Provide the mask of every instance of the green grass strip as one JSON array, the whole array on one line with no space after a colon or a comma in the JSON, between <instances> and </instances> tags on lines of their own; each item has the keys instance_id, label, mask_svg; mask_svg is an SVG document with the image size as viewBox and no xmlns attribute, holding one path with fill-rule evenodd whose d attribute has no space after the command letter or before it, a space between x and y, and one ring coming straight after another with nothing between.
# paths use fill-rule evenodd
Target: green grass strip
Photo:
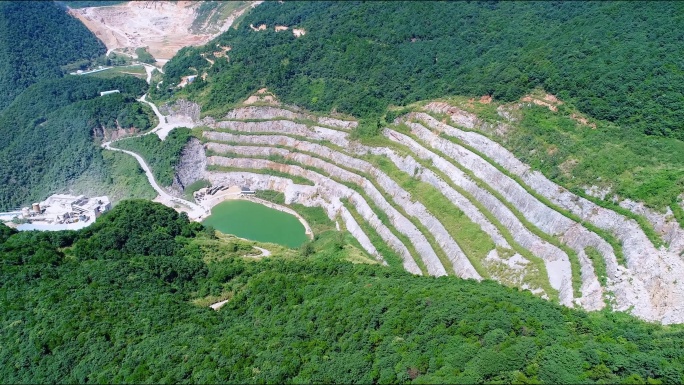
<instances>
[{"instance_id":1,"label":"green grass strip","mask_svg":"<svg viewBox=\"0 0 684 385\"><path fill-rule=\"evenodd\" d=\"M671 209L675 218L679 224L680 228L684 228L684 211L677 200L676 202L672 202L669 206Z\"/></svg>"},{"instance_id":2,"label":"green grass strip","mask_svg":"<svg viewBox=\"0 0 684 385\"><path fill-rule=\"evenodd\" d=\"M591 261L599 281L604 288L607 284L607 278L606 265L605 261L602 257L598 250L593 247L586 247L584 250L587 256Z\"/></svg>"},{"instance_id":3,"label":"green grass strip","mask_svg":"<svg viewBox=\"0 0 684 385\"><path fill-rule=\"evenodd\" d=\"M423 159L413 156L414 159L423 167L432 171L446 182L451 187L467 199L498 229L500 233L513 249L524 257L537 268L539 275L535 277L527 276L527 280L530 284L535 285L543 289L552 300L558 302L559 299L557 290L551 287L548 277L548 273L544 261L519 244L514 238L508 229L499 221L497 217L472 195L461 187L454 184L446 174L427 161ZM407 147L383 137L372 138L372 142L379 147L387 147L404 156L413 154Z\"/></svg>"},{"instance_id":4,"label":"green grass strip","mask_svg":"<svg viewBox=\"0 0 684 385\"><path fill-rule=\"evenodd\" d=\"M583 220L569 211L554 204L531 188L524 183L521 178L514 174L510 173L507 169L472 147L464 143L458 138L441 133L440 137L444 138L469 150L482 158L503 173L517 182L529 193L546 205L570 219L581 224L586 228L600 236L613 247L618 263L623 266L626 266L626 262L622 248L621 242L612 234L608 231L598 227L589 222ZM663 245L663 241L657 234L653 228L652 224L646 220L643 216L636 214L618 205L611 202L602 200L588 195L578 188L568 188L572 193L590 201L599 206L619 213L636 221L650 241L657 247ZM462 131L481 135L495 142L495 140L482 132L465 129L459 126L458 129Z\"/></svg>"},{"instance_id":5,"label":"green grass strip","mask_svg":"<svg viewBox=\"0 0 684 385\"><path fill-rule=\"evenodd\" d=\"M368 237L372 244L383 257L390 267L404 270L403 264L403 260L379 235L376 230L371 227L361 216L355 208L349 202L347 198L340 198L344 206L350 213L362 230Z\"/></svg>"},{"instance_id":6,"label":"green grass strip","mask_svg":"<svg viewBox=\"0 0 684 385\"><path fill-rule=\"evenodd\" d=\"M483 264L484 260L489 252L495 248L495 244L487 234L477 225L473 222L456 206L450 201L435 187L419 180L402 171L386 158L373 155L371 163L395 181L415 199L423 203L429 213L434 216L445 228L450 235L463 251L477 272L485 279L491 278Z\"/></svg>"},{"instance_id":7,"label":"green grass strip","mask_svg":"<svg viewBox=\"0 0 684 385\"><path fill-rule=\"evenodd\" d=\"M449 162L471 178L471 179L477 186L486 190L510 210L514 215L527 229L540 238L564 251L568 255L571 266L571 270L573 291L575 297L581 297L581 267L576 252L564 244L554 237L546 233L527 220L522 213L509 202L498 192L482 180L475 175L473 171L468 169L436 149L430 148L432 152ZM420 140L410 133L403 132L416 142L421 143Z\"/></svg>"}]
</instances>

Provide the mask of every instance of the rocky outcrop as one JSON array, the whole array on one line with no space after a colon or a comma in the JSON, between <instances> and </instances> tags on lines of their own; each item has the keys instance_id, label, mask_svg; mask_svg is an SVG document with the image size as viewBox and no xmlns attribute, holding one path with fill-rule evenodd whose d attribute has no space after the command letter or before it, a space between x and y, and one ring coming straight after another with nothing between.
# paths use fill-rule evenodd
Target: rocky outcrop
<instances>
[{"instance_id":1,"label":"rocky outcrop","mask_svg":"<svg viewBox=\"0 0 684 385\"><path fill-rule=\"evenodd\" d=\"M297 112L295 112L282 108L267 106L256 107L254 106L247 106L234 109L227 113L224 117L224 119L233 120L264 119L264 120L283 119L310 119L311 115L304 114Z\"/></svg>"},{"instance_id":2,"label":"rocky outcrop","mask_svg":"<svg viewBox=\"0 0 684 385\"><path fill-rule=\"evenodd\" d=\"M161 114L173 117L174 116L181 116L188 117L194 122L198 121L200 116L200 106L196 103L188 101L184 99L177 99L174 103L170 104L166 103L159 108Z\"/></svg>"},{"instance_id":3,"label":"rocky outcrop","mask_svg":"<svg viewBox=\"0 0 684 385\"><path fill-rule=\"evenodd\" d=\"M283 134L294 135L308 138L314 140L326 140L340 147L346 147L350 144L347 138L347 133L335 130L317 126L309 127L305 125L286 120L275 120L277 121L254 122L228 121L222 121L215 124L217 128L240 132L251 133L260 133ZM211 138L209 139L221 140L220 138ZM210 132L207 134L215 134Z\"/></svg>"},{"instance_id":4,"label":"rocky outcrop","mask_svg":"<svg viewBox=\"0 0 684 385\"><path fill-rule=\"evenodd\" d=\"M322 125L344 130L350 130L358 126L359 122L328 117L318 117L314 115L297 112L282 108L268 106L258 107L249 106L247 107L242 107L232 110L226 115L224 119L240 120L257 119L273 120L274 119L288 119L292 120L297 119L308 120L316 122Z\"/></svg>"},{"instance_id":5,"label":"rocky outcrop","mask_svg":"<svg viewBox=\"0 0 684 385\"><path fill-rule=\"evenodd\" d=\"M93 128L92 135L93 137L101 140L104 142L113 141L129 136L136 135L139 131L136 127L127 128L107 129L102 126L97 127Z\"/></svg>"},{"instance_id":6,"label":"rocky outcrop","mask_svg":"<svg viewBox=\"0 0 684 385\"><path fill-rule=\"evenodd\" d=\"M643 202L635 202L628 199L620 201L619 205L629 210L638 215L645 217L666 245L669 252L680 255L684 252L684 230L677 221L670 207L667 207L664 213L658 212L648 207Z\"/></svg>"},{"instance_id":7,"label":"rocky outcrop","mask_svg":"<svg viewBox=\"0 0 684 385\"><path fill-rule=\"evenodd\" d=\"M207 164L205 151L203 146L199 140L195 138L191 138L183 149L178 162L175 168L175 172L173 182L168 190L173 196L182 197L184 191L187 186L201 179Z\"/></svg>"},{"instance_id":8,"label":"rocky outcrop","mask_svg":"<svg viewBox=\"0 0 684 385\"><path fill-rule=\"evenodd\" d=\"M511 129L510 125L502 122L490 123L484 121L480 119L474 114L443 102L430 102L423 109L440 114L446 114L452 123L471 130L477 130L482 132L494 134L502 136ZM517 120L509 110L499 107L496 111L500 116L509 121ZM446 123L445 119L442 123Z\"/></svg>"}]
</instances>

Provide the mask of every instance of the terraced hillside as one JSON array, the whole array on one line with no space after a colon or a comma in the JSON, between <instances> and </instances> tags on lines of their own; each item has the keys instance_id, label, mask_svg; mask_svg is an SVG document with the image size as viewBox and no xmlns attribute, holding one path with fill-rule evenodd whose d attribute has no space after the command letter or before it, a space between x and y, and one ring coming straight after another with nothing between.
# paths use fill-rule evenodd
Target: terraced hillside
<instances>
[{"instance_id":1,"label":"terraced hillside","mask_svg":"<svg viewBox=\"0 0 684 385\"><path fill-rule=\"evenodd\" d=\"M368 254L383 263L399 265L411 273L436 276L453 275L468 279L489 279L525 290L569 307L597 310L607 307L629 312L641 318L666 323L684 322L684 284L677 279L684 266L680 255L684 238L678 225L672 226L665 246L660 238L650 239L637 221L576 195L523 164L500 145L477 131L477 117L443 102L424 103L381 130L383 135L367 140L354 140L358 122L348 118L317 116L292 107L282 107L278 103L240 106L220 119L203 118L200 136L204 146L195 146L207 167L191 176L194 180L205 179L215 186L246 185L258 190L273 190L284 193L286 202L321 207L357 239Z\"/></svg>"}]
</instances>

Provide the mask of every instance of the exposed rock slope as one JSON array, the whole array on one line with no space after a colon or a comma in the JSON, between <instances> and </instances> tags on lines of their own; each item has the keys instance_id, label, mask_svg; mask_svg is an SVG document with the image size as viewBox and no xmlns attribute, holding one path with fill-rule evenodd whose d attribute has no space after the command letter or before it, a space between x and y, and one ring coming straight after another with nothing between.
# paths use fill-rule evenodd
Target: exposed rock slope
<instances>
[{"instance_id":1,"label":"exposed rock slope","mask_svg":"<svg viewBox=\"0 0 684 385\"><path fill-rule=\"evenodd\" d=\"M318 116L294 109L269 106L248 106L235 109L219 120L204 119L203 146L207 153L205 170L201 161L195 160L187 176L179 176L179 186L203 177L215 185L248 185L255 189L269 189L284 192L287 202L323 207L331 219L339 219L370 255L384 261L378 250L379 243L384 243L402 259L401 265L412 273L438 276L448 274L475 279L493 279L555 300L564 305L598 311L610 303L614 309L628 311L643 319L671 323L684 323L684 282L677 281L677 272L684 271L684 263L678 254L683 247L682 231L665 224L659 227L667 231L669 248L655 248L636 222L575 195L519 161L501 145L472 130L481 128L478 117L442 103L429 103L424 110L403 116L384 130L377 146L367 146L351 139L350 133L358 123L348 119ZM476 228L480 247L471 245L473 235L464 233L465 228ZM449 114L452 122L440 121L431 116L432 112ZM313 186L297 184L282 174L312 182ZM445 214L444 201L458 217L457 221ZM485 128L492 131L509 129L505 123ZM424 195L417 191L438 191L439 197ZM198 159L198 142L189 151ZM597 271L605 271L605 277L597 277ZM653 221L659 220L655 214L648 213Z\"/></svg>"},{"instance_id":2,"label":"exposed rock slope","mask_svg":"<svg viewBox=\"0 0 684 385\"><path fill-rule=\"evenodd\" d=\"M70 9L69 13L77 18L105 44L109 51L147 47L155 58L165 61L170 59L182 48L190 45L195 46L204 44L219 34L227 30L236 18L243 14L246 10L261 2L227 2L209 11L202 10L202 2L184 1L130 1L120 5L74 9Z\"/></svg>"}]
</instances>

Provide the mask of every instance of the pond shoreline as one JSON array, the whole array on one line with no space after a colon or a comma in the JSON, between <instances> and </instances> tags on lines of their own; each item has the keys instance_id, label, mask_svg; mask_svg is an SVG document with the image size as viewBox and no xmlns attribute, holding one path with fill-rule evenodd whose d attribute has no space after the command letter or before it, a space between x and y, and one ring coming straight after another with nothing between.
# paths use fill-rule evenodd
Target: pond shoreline
<instances>
[{"instance_id":1,"label":"pond shoreline","mask_svg":"<svg viewBox=\"0 0 684 385\"><path fill-rule=\"evenodd\" d=\"M306 220L298 213L294 210L285 206L281 205L256 197L233 192L228 192L218 196L212 196L212 198L198 202L204 209L209 211L209 215L211 215L211 208L227 200L245 200L253 202L295 216L304 227L306 236L311 240L313 240L314 236L312 229Z\"/></svg>"}]
</instances>

